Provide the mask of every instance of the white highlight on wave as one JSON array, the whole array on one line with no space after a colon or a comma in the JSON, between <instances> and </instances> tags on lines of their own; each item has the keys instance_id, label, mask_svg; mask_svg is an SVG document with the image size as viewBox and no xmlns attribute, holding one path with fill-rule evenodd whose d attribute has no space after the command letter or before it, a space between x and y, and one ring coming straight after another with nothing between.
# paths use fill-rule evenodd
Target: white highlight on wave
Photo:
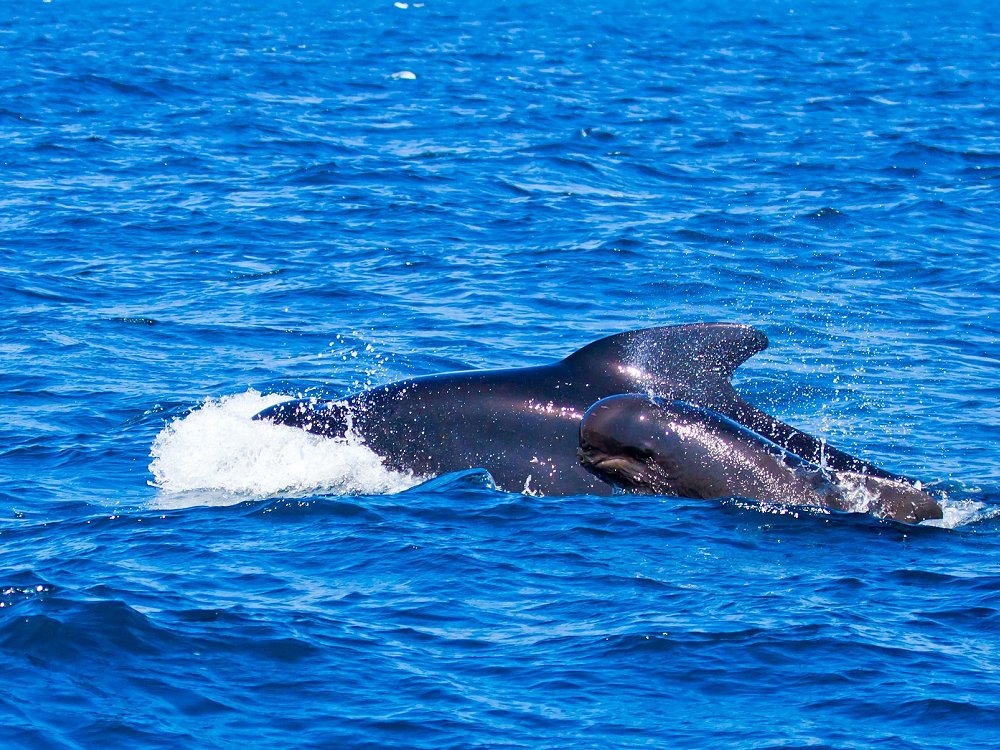
<instances>
[{"instance_id":1,"label":"white highlight on wave","mask_svg":"<svg viewBox=\"0 0 1000 750\"><path fill-rule=\"evenodd\" d=\"M156 504L170 507L231 504L248 499L315 494L383 494L401 491L418 483L419 479L411 475L387 470L377 454L357 442L329 439L308 433L301 429L252 419L261 410L292 397L280 394L262 395L251 388L245 393L209 399L200 407L166 425L156 437L151 447L153 485L163 491Z\"/></svg>"}]
</instances>

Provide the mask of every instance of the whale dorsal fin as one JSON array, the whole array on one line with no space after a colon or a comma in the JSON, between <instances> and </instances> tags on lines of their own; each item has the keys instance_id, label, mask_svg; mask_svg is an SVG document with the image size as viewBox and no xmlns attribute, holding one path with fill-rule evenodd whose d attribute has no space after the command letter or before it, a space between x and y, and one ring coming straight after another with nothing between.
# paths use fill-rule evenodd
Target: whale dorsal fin
<instances>
[{"instance_id":1,"label":"whale dorsal fin","mask_svg":"<svg viewBox=\"0 0 1000 750\"><path fill-rule=\"evenodd\" d=\"M707 323L642 329L610 336L587 345L565 359L564 364L572 368L603 369L608 377L620 381L623 387L631 391L649 390L655 392L667 387L673 391L679 386L691 396L709 391L732 393L730 381L735 370L750 357L766 348L769 342L762 331L746 325L717 323Z\"/></svg>"}]
</instances>

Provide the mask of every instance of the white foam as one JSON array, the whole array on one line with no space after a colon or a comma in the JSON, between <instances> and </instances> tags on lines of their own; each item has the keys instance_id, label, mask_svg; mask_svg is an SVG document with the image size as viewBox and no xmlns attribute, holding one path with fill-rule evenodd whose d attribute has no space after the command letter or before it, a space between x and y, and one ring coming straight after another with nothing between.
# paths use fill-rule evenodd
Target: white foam
<instances>
[{"instance_id":1,"label":"white foam","mask_svg":"<svg viewBox=\"0 0 1000 750\"><path fill-rule=\"evenodd\" d=\"M978 522L994 517L996 514L982 502L971 500L958 500L945 497L940 500L943 515L942 519L932 519L924 521L920 525L952 529Z\"/></svg>"},{"instance_id":2,"label":"white foam","mask_svg":"<svg viewBox=\"0 0 1000 750\"><path fill-rule=\"evenodd\" d=\"M151 446L153 485L162 491L157 503L162 506L217 505L280 495L297 496L312 494L382 494L398 492L419 482L413 475L388 471L377 454L356 441L327 439L297 428L251 419L261 410L292 397L280 394L262 395L251 389L245 393L207 400L201 407L165 426Z\"/></svg>"}]
</instances>

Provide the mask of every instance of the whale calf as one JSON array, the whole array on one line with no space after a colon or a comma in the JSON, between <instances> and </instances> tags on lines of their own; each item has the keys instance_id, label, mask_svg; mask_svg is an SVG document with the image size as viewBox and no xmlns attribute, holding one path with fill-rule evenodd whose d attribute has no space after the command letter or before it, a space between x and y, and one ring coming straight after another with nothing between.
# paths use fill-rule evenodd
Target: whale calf
<instances>
[{"instance_id":1,"label":"whale calf","mask_svg":"<svg viewBox=\"0 0 1000 750\"><path fill-rule=\"evenodd\" d=\"M579 425L586 410L605 397L626 393L647 393L712 409L808 461L817 462L822 452L830 468L888 478L896 476L822 443L750 405L735 392L730 381L737 367L769 344L763 331L737 324L707 323L642 329L602 338L551 364L525 368L455 372L421 377L377 387L337 400L298 399L273 406L254 417L301 428L330 438L357 437L382 458L388 468L426 476L472 468L487 468L501 490L549 495L611 494L613 487L584 468L578 460Z\"/></svg>"},{"instance_id":2,"label":"whale calf","mask_svg":"<svg viewBox=\"0 0 1000 750\"><path fill-rule=\"evenodd\" d=\"M583 467L613 485L632 492L709 499L737 496L785 505L813 506L860 512L910 523L942 518L941 505L909 481L846 470L837 470L811 462L714 410L680 401L627 393L594 403L581 420L579 458Z\"/></svg>"}]
</instances>

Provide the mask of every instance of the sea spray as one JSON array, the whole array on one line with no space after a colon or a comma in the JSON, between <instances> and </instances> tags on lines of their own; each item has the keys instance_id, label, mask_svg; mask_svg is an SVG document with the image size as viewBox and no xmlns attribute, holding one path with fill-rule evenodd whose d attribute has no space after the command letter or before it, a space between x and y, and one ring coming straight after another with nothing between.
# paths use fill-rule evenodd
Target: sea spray
<instances>
[{"instance_id":1,"label":"sea spray","mask_svg":"<svg viewBox=\"0 0 1000 750\"><path fill-rule=\"evenodd\" d=\"M198 408L166 425L156 437L150 449L152 485L169 494L186 493L192 504L218 504L219 491L231 502L279 495L392 493L405 489L419 481L411 475L387 470L378 456L358 441L327 439L298 429L251 418L260 411L290 397L282 394L262 395L252 389L244 393L208 399ZM208 500L198 498L198 491L206 491Z\"/></svg>"}]
</instances>

